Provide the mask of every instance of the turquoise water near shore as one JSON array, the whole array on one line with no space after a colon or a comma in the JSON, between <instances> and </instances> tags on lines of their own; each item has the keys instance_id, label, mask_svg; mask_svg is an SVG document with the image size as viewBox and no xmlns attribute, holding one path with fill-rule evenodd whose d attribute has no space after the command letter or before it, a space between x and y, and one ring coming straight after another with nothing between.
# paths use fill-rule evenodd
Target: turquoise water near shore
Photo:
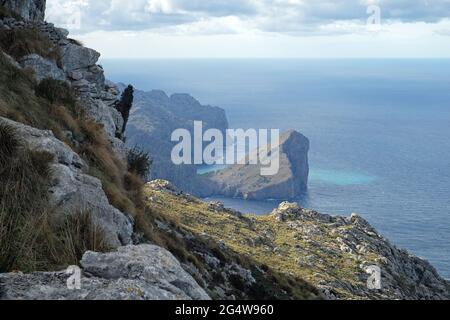
<instances>
[{"instance_id":1,"label":"turquoise water near shore","mask_svg":"<svg viewBox=\"0 0 450 320\"><path fill-rule=\"evenodd\" d=\"M302 206L332 214L349 215L353 212L359 213L395 244L429 260L444 277L450 277L450 60L142 60L104 60L103 64L109 78L113 81L131 83L142 90L161 89L171 93L179 92L191 94L203 103L220 106L226 110L232 128L277 128L282 130L295 129L306 135L311 141L310 161L311 171L308 193L298 200ZM245 212L260 214L268 213L279 204L275 201L259 202L217 198L229 206Z\"/></svg>"}]
</instances>

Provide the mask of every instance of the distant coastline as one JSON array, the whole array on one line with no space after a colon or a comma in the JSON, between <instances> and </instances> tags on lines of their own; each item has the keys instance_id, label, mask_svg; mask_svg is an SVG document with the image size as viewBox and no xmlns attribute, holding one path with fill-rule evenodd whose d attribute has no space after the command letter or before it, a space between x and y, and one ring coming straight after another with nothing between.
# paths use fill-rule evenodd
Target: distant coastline
<instances>
[{"instance_id":1,"label":"distant coastline","mask_svg":"<svg viewBox=\"0 0 450 320\"><path fill-rule=\"evenodd\" d=\"M444 276L450 277L450 255L442 253L450 251L450 217L445 213L450 204L449 196L450 174L446 159L450 159L449 130L450 113L448 109L450 74L450 60L253 60L171 60L121 61L103 60L108 77L116 80L132 82L140 89L165 89L168 93L188 92L203 104L218 105L226 110L231 127L278 127L285 130L292 128L300 130L313 141L311 156L312 173L308 195L301 202L306 206L322 212L345 215L356 212L366 218L384 235L398 245L430 260Z\"/></svg>"}]
</instances>

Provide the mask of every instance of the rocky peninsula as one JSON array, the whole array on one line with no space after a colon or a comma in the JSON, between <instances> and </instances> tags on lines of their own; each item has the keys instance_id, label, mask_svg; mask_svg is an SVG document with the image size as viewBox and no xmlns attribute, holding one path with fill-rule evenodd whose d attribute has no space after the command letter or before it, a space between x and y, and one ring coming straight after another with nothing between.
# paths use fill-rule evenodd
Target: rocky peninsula
<instances>
[{"instance_id":1,"label":"rocky peninsula","mask_svg":"<svg viewBox=\"0 0 450 320\"><path fill-rule=\"evenodd\" d=\"M278 173L272 176L261 176L261 164L255 165L250 164L242 165L234 165L222 170L209 175L209 179L216 183L217 187L216 192L217 194L235 198L242 198L250 200L260 200L277 199L288 200L297 198L306 192L308 183L309 169L308 154L310 146L309 140L297 131L292 130L287 132L280 137L279 154L280 154L279 169Z\"/></svg>"}]
</instances>

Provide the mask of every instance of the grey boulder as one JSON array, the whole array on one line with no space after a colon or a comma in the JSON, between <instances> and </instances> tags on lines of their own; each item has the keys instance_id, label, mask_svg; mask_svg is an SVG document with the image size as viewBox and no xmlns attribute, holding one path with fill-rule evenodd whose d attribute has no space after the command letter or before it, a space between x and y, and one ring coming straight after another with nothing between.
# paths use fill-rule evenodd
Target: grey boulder
<instances>
[{"instance_id":1,"label":"grey boulder","mask_svg":"<svg viewBox=\"0 0 450 320\"><path fill-rule=\"evenodd\" d=\"M106 240L108 245L114 248L132 243L133 223L132 219L111 205L110 204L99 180L84 173L88 170L88 165L74 152L65 144L56 138L51 131L45 131L37 129L0 117L0 122L5 122L13 127L30 150L44 151L54 155L54 161L51 166L52 174L52 183L49 191L53 205L61 212L65 214L75 214L81 211L85 211L90 213L95 223L101 227L105 233Z\"/></svg>"},{"instance_id":2,"label":"grey boulder","mask_svg":"<svg viewBox=\"0 0 450 320\"><path fill-rule=\"evenodd\" d=\"M65 71L69 73L76 70L85 69L89 67L94 66L100 57L100 53L92 49L81 46L74 44L69 44L61 48L63 51L62 57L62 61Z\"/></svg>"},{"instance_id":3,"label":"grey boulder","mask_svg":"<svg viewBox=\"0 0 450 320\"><path fill-rule=\"evenodd\" d=\"M40 22L44 21L46 2L46 0L19 0L21 1L15 0L0 0L0 5L1 5L18 14L25 20Z\"/></svg>"},{"instance_id":4,"label":"grey boulder","mask_svg":"<svg viewBox=\"0 0 450 320\"><path fill-rule=\"evenodd\" d=\"M101 254L103 253L86 252L81 262L82 269L81 280L81 286L79 290L69 290L67 284L69 276L64 272L24 274L20 273L0 274L0 300L15 300L19 299L26 300L210 300L209 296L182 267L172 254L163 248L151 245L121 247L117 252Z\"/></svg>"},{"instance_id":5,"label":"grey boulder","mask_svg":"<svg viewBox=\"0 0 450 320\"><path fill-rule=\"evenodd\" d=\"M20 65L24 68L28 68L33 70L36 80L39 82L46 78L52 78L58 80L65 81L66 77L65 73L58 67L54 61L44 58L36 54L32 54L24 57L20 59Z\"/></svg>"}]
</instances>

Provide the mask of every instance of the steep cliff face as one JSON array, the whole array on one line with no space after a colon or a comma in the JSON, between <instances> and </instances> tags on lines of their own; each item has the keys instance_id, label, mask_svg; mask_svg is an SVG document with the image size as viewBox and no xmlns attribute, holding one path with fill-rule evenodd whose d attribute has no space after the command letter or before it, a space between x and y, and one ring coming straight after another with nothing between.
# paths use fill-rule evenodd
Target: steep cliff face
<instances>
[{"instance_id":1,"label":"steep cliff face","mask_svg":"<svg viewBox=\"0 0 450 320\"><path fill-rule=\"evenodd\" d=\"M125 159L127 150L124 143L120 138L124 123L122 116L115 107L119 97L119 89L110 83L106 82L103 69L97 63L101 54L68 38L68 31L43 21L46 1L7 1L2 3L12 11L19 13L26 21L20 21L11 17L0 20L0 30L2 37L0 43L3 78L15 77L23 80L3 84L0 97L2 104L0 108L0 116L9 117L32 126L28 126L2 119L2 123L8 123L26 143L26 147L32 150L44 150L54 156L55 161L52 165L53 179L50 192L52 200L57 209L67 212L75 212L81 210L89 210L97 224L103 227L110 247L130 244L133 230L133 222L129 212L122 211L111 205L102 187L106 180L100 181L101 175L97 169L106 166L100 162L117 161L109 168L121 168L127 166L116 159ZM93 151L88 150L97 143L97 156L93 156ZM11 89L22 93L11 94ZM101 153L97 142L103 145ZM77 159L75 164L69 159ZM27 79L29 74L34 79ZM45 131L31 127L36 126ZM104 136L107 141L101 142Z\"/></svg>"},{"instance_id":2,"label":"steep cliff face","mask_svg":"<svg viewBox=\"0 0 450 320\"><path fill-rule=\"evenodd\" d=\"M44 20L45 14L46 0L1 0L0 4L11 11L21 16L25 20L37 22L43 22Z\"/></svg>"},{"instance_id":3,"label":"steep cliff face","mask_svg":"<svg viewBox=\"0 0 450 320\"><path fill-rule=\"evenodd\" d=\"M202 105L190 95L184 94L175 94L169 97L165 92L156 90L147 92L137 90L126 133L128 146L133 147L137 145L150 153L153 159L151 175L153 179L166 179L186 191L201 196L207 194L210 189L208 182L197 175L197 167L193 165L173 165L171 158L171 152L176 143L171 142L171 133L179 128L188 129L193 135L193 121L203 121L204 129L215 128L224 132L228 127L228 122L224 110L216 107Z\"/></svg>"},{"instance_id":4,"label":"steep cliff face","mask_svg":"<svg viewBox=\"0 0 450 320\"><path fill-rule=\"evenodd\" d=\"M68 32L41 21L19 20L9 15L0 22L0 160L8 162L13 170L0 170L1 180L16 185L18 193L23 193L23 180L32 190L38 181L28 181L26 162L20 167L13 163L23 154L34 158L30 160L34 170L44 171L41 187L43 212L38 208L35 218L21 210L34 205L19 203L7 186L0 189L0 272L23 270L31 273L0 273L0 299L209 299L209 293L215 293L215 298L238 297L251 299L267 292L275 298L289 298L282 285L255 268L253 274L263 280L265 287L261 287L241 264L236 256L226 260L227 269L225 274L214 273L217 259L224 259L223 252L213 243L207 243L187 233L181 239L170 235L160 238L155 226L164 221L143 204L142 182L127 170L126 156L127 150L121 138L125 121L115 107L121 90L105 79L103 69L97 63L100 54L68 38ZM75 292L67 289L68 275L64 272L31 272L37 270L59 270L71 264L80 264L82 269L82 290ZM184 95L167 98L169 108L190 107L196 102ZM316 289L300 281L297 298L317 298ZM187 251L187 247L204 252L206 261L199 262ZM200 275L204 269L209 271L209 277L199 284ZM250 291L242 291L239 280L250 284ZM222 122L211 126L225 127L226 119L222 118ZM172 118L172 111L160 111ZM161 246L141 245L149 242L156 243ZM85 252L88 250L100 250L107 253ZM179 123L191 122L183 118ZM139 246L124 246L132 243Z\"/></svg>"},{"instance_id":5,"label":"steep cliff face","mask_svg":"<svg viewBox=\"0 0 450 320\"><path fill-rule=\"evenodd\" d=\"M213 174L209 176L210 180L216 183L217 187L215 191L216 194L253 200L282 199L286 200L297 198L307 190L309 171L308 155L310 144L309 140L304 136L298 132L291 130L281 136L279 152L280 153L279 172L272 176L261 176L261 164L255 165L234 165Z\"/></svg>"}]
</instances>

